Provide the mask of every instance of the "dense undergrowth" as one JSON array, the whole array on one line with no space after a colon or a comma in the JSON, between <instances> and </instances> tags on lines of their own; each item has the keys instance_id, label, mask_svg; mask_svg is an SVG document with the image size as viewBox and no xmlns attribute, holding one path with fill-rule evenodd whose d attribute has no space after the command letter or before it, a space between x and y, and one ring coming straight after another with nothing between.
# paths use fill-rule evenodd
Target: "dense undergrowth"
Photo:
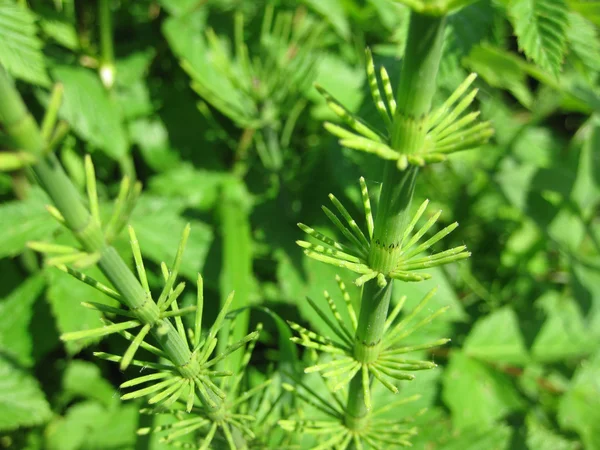
<instances>
[{"instance_id":1,"label":"dense undergrowth","mask_svg":"<svg viewBox=\"0 0 600 450\"><path fill-rule=\"evenodd\" d=\"M0 393L0 448L30 449L309 448L528 449L533 450L600 449L600 89L600 8L595 1L561 0L394 1L390 0L144 0L138 1L0 0Z\"/></svg>"}]
</instances>

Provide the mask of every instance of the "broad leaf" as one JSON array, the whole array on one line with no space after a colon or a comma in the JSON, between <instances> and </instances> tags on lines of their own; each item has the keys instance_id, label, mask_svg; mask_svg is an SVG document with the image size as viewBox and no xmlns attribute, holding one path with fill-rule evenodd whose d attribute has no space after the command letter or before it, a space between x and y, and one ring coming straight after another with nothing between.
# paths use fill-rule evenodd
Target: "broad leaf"
<instances>
[{"instance_id":1,"label":"broad leaf","mask_svg":"<svg viewBox=\"0 0 600 450\"><path fill-rule=\"evenodd\" d=\"M43 44L37 36L36 16L26 7L19 5L11 0L0 1L0 63L15 77L31 83L47 87L50 83L42 50Z\"/></svg>"},{"instance_id":2,"label":"broad leaf","mask_svg":"<svg viewBox=\"0 0 600 450\"><path fill-rule=\"evenodd\" d=\"M0 229L3 231L0 234L0 257L14 256L22 252L27 242L31 240L38 240L46 238L59 227L58 223L53 219L45 209L45 205L49 203L48 199L40 189L35 188L30 191L30 194L26 200L7 202L0 205Z\"/></svg>"},{"instance_id":3,"label":"broad leaf","mask_svg":"<svg viewBox=\"0 0 600 450\"><path fill-rule=\"evenodd\" d=\"M341 0L303 0L303 2L320 14L327 20L329 21L337 33L344 39L348 39L350 35L350 25L344 10L344 2Z\"/></svg>"},{"instance_id":4,"label":"broad leaf","mask_svg":"<svg viewBox=\"0 0 600 450\"><path fill-rule=\"evenodd\" d=\"M527 416L527 446L529 450L577 450L579 447L578 443L569 440L555 433L552 429L540 422L538 418L533 413Z\"/></svg>"},{"instance_id":5,"label":"broad leaf","mask_svg":"<svg viewBox=\"0 0 600 450\"><path fill-rule=\"evenodd\" d=\"M79 360L73 360L67 367L63 375L63 390L66 395L64 401L72 401L73 398L80 397L97 401L107 407L119 402L119 392L107 381L103 378L99 368L95 363Z\"/></svg>"},{"instance_id":6,"label":"broad leaf","mask_svg":"<svg viewBox=\"0 0 600 450\"><path fill-rule=\"evenodd\" d=\"M450 417L439 408L435 407L415 416L415 423L418 428L418 434L410 440L414 449L459 450L509 450L511 441L511 427L496 423L491 426L480 426L470 427L463 430L452 429Z\"/></svg>"},{"instance_id":7,"label":"broad leaf","mask_svg":"<svg viewBox=\"0 0 600 450\"><path fill-rule=\"evenodd\" d=\"M22 426L31 426L43 424L51 417L51 410L43 392L38 385L37 381L29 374L16 366L3 356L0 355L0 430L4 431L15 429Z\"/></svg>"},{"instance_id":8,"label":"broad leaf","mask_svg":"<svg viewBox=\"0 0 600 450\"><path fill-rule=\"evenodd\" d=\"M570 389L561 400L559 408L559 421L562 427L576 431L580 434L587 449L595 449L600 448L600 352L589 360L584 361L575 373Z\"/></svg>"},{"instance_id":9,"label":"broad leaf","mask_svg":"<svg viewBox=\"0 0 600 450\"><path fill-rule=\"evenodd\" d=\"M556 292L550 292L537 300L536 305L540 307L546 312L547 318L536 337L531 350L532 356L536 361L545 362L552 362L567 358L581 357L590 353L595 347L598 337L594 340L586 326L579 307L573 299L566 297L562 298Z\"/></svg>"},{"instance_id":10,"label":"broad leaf","mask_svg":"<svg viewBox=\"0 0 600 450\"><path fill-rule=\"evenodd\" d=\"M449 364L444 374L442 398L452 412L454 426L458 429L465 429L471 427L484 427L493 425L495 421L516 410L520 410L524 405L509 376L491 366L471 358L461 351L455 351L451 355Z\"/></svg>"},{"instance_id":11,"label":"broad leaf","mask_svg":"<svg viewBox=\"0 0 600 450\"><path fill-rule=\"evenodd\" d=\"M477 73L489 84L494 87L508 90L524 107L530 108L533 102L533 95L529 90L527 84L527 74L520 63L522 62L518 57L501 49L492 46L488 44L481 44L473 47L471 51L465 60L466 66Z\"/></svg>"},{"instance_id":12,"label":"broad leaf","mask_svg":"<svg viewBox=\"0 0 600 450\"><path fill-rule=\"evenodd\" d=\"M115 102L111 99L101 83L97 75L89 70L80 67L64 66L56 66L52 72L54 77L64 85L64 92L63 101L60 111L61 117L67 121L77 134L93 146L100 148L104 152L113 159L118 160L122 158L127 154L129 145L121 120L119 110Z\"/></svg>"},{"instance_id":13,"label":"broad leaf","mask_svg":"<svg viewBox=\"0 0 600 450\"><path fill-rule=\"evenodd\" d=\"M158 118L141 118L129 124L129 131L132 142L138 145L145 162L154 170L158 172L164 172L172 169L170 173L180 173L191 167L182 165L178 154L171 146L169 142L168 132L163 122ZM176 182L172 180L160 189L161 195L168 195L167 190L186 190L190 192L195 192L197 196L203 196L203 189L198 185L194 183L190 184L178 177ZM150 182L154 186L157 182L157 177L153 177ZM214 174L209 172L207 175L209 177ZM201 181L203 177L198 177ZM168 178L168 171L166 175Z\"/></svg>"},{"instance_id":14,"label":"broad leaf","mask_svg":"<svg viewBox=\"0 0 600 450\"><path fill-rule=\"evenodd\" d=\"M42 291L45 285L44 279L40 274L27 279L6 298L0 301L0 353L12 358L18 363L26 367L32 366L34 362L32 355L33 343L33 338L29 327L33 312L34 303Z\"/></svg>"},{"instance_id":15,"label":"broad leaf","mask_svg":"<svg viewBox=\"0 0 600 450\"><path fill-rule=\"evenodd\" d=\"M135 432L138 414L134 405L129 405L119 408L105 408L99 403L91 401L86 401L70 407L65 416L56 418L48 427L46 431L46 449L51 450L105 449L132 448L136 439Z\"/></svg>"},{"instance_id":16,"label":"broad leaf","mask_svg":"<svg viewBox=\"0 0 600 450\"><path fill-rule=\"evenodd\" d=\"M517 315L510 307L504 307L487 316L480 319L476 322L464 343L463 348L466 354L472 357L494 363L524 364L528 359L527 351L519 327Z\"/></svg>"}]
</instances>

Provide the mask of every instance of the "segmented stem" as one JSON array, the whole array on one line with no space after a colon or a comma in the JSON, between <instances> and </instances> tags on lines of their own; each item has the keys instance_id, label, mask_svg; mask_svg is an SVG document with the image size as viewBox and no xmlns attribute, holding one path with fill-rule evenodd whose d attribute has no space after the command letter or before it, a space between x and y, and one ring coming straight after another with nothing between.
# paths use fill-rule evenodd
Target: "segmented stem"
<instances>
[{"instance_id":1,"label":"segmented stem","mask_svg":"<svg viewBox=\"0 0 600 450\"><path fill-rule=\"evenodd\" d=\"M442 49L445 18L428 16L412 12L401 77L394 109L391 144L392 149L407 157L419 151L425 143L428 121ZM402 254L402 243L408 222L411 204L418 168L401 163L402 159L386 162L378 211L375 221L368 262L371 269L387 275L396 268ZM364 284L355 345L355 357L367 360L378 356L380 342L384 334L392 287L391 281L382 289L378 284L378 280L372 279ZM363 385L364 372L356 374L350 384L345 420L346 426L351 429L358 430L365 428L369 411L370 399L365 399L365 395L371 395ZM385 368L380 366L375 373L384 372Z\"/></svg>"}]
</instances>

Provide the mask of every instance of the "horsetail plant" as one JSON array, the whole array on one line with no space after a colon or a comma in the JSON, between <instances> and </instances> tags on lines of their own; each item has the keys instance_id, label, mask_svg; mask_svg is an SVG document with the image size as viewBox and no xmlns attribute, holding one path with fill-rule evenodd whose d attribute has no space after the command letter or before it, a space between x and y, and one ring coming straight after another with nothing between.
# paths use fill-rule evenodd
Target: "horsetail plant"
<instances>
[{"instance_id":1,"label":"horsetail plant","mask_svg":"<svg viewBox=\"0 0 600 450\"><path fill-rule=\"evenodd\" d=\"M137 279L110 243L126 223L141 187L137 182L132 188L127 178L123 181L111 219L103 228L100 217L94 169L90 158L86 158L87 207L63 170L54 154L48 151L50 141L44 136L33 119L4 69L0 66L0 119L15 148L25 151L36 157L30 169L55 204L48 207L50 214L70 231L80 244L79 248L36 242L31 243L31 247L51 256L47 262L58 267L118 302L118 307L89 302L84 306L104 312L103 326L96 329L64 334L61 339L69 340L103 336L117 333L132 342L122 356L98 352L95 356L118 363L123 370L132 365L152 369L153 373L135 378L124 383L122 387L135 389L123 395L122 400L149 396L148 403L164 409L181 402L187 412L195 411L205 418L193 423L198 427L186 428L190 433L198 428L207 428L202 446L207 449L219 429L230 449L245 448L249 429L243 424L252 418L228 412L224 401L228 395L213 380L234 375L230 372L215 370L213 366L258 337L258 331L252 332L217 355L213 356L218 341L217 334L224 322L233 297L232 293L206 336L202 336L203 299L202 278L198 276L197 305L180 309L177 301L185 284L175 284L182 258L186 240L190 232L189 225L185 228L172 266L161 265L165 284L156 300L150 291L139 245L133 228L128 228L138 277ZM85 267L96 263L115 289L106 286L66 264ZM45 117L43 130L54 130L56 114L60 101L52 101ZM133 359L140 348L162 358L167 362L158 363ZM195 312L194 327L186 332L180 316ZM155 343L147 342L151 335ZM137 328L137 334L130 333Z\"/></svg>"},{"instance_id":2,"label":"horsetail plant","mask_svg":"<svg viewBox=\"0 0 600 450\"><path fill-rule=\"evenodd\" d=\"M339 138L342 146L376 155L386 161L376 217L373 217L370 197L364 177L360 181L366 231L332 193L329 197L341 218L325 206L322 210L348 242L342 243L301 223L297 225L319 244L297 241L307 256L335 266L348 269L358 274L355 284L362 287L360 310L357 314L343 284L338 280L351 323L345 323L329 293L325 292L329 315L310 299L309 303L325 323L332 334L325 337L294 323L290 324L299 336L292 339L300 345L331 357L306 368L305 373L318 372L327 380L335 380L327 385L337 404L337 408L322 401L320 411L332 417L333 421L284 420L281 426L331 438L315 448L387 448L391 445L408 446L414 430L405 426L405 419L379 421L372 399L372 384L375 379L393 393L400 392L395 382L415 379L411 372L435 368L434 362L405 359L405 354L446 344L449 338L410 346L404 343L407 337L443 313L448 308L442 308L413 323L435 292L431 290L410 313L399 319L406 297L402 297L395 307L389 312L393 281L416 282L431 278L420 270L454 262L471 256L464 245L428 255L424 253L454 230L459 224L452 223L429 238L424 237L440 218L441 210L431 217L418 229L417 224L425 212L428 202L424 202L411 218L410 211L416 179L420 167L445 160L450 153L477 147L486 143L493 133L489 122L477 122L478 112L464 113L474 100L478 90L468 91L476 76L471 74L440 107L431 112L431 107L441 55L447 10L436 13L412 12L399 86L395 96L387 71L381 68L381 91L370 51L366 53L367 76L373 100L386 128L383 133L352 114L322 88L318 88L329 106L348 128L327 122L325 128ZM346 394L336 398L337 392L347 388Z\"/></svg>"},{"instance_id":3,"label":"horsetail plant","mask_svg":"<svg viewBox=\"0 0 600 450\"><path fill-rule=\"evenodd\" d=\"M236 13L232 46L235 52L230 55L223 40L210 28L206 34L208 57L213 61L221 87L188 60L182 60L181 65L191 78L191 86L206 102L231 119L244 131L234 149L239 163L237 169L243 171L248 149L254 147L263 165L267 170L277 172L283 168L284 152L290 144L290 139L298 118L306 106L306 102L300 93L309 89L316 75L316 58L314 53L324 30L324 23L314 23L300 7L296 12L275 12L273 5L267 5L261 25L258 48L253 52L246 44L244 38L244 15ZM199 108L204 115L213 120L212 115L204 103L200 103Z\"/></svg>"}]
</instances>

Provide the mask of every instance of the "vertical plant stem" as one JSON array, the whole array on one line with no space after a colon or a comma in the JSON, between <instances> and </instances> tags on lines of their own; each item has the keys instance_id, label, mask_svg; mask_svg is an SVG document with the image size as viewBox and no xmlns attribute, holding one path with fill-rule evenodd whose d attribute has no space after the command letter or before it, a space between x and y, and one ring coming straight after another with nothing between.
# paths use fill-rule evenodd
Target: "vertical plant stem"
<instances>
[{"instance_id":1,"label":"vertical plant stem","mask_svg":"<svg viewBox=\"0 0 600 450\"><path fill-rule=\"evenodd\" d=\"M98 5L98 16L100 40L100 76L106 88L111 88L114 82L115 71L114 64L114 54L113 39L112 18L110 8L110 0L99 0Z\"/></svg>"},{"instance_id":2,"label":"vertical plant stem","mask_svg":"<svg viewBox=\"0 0 600 450\"><path fill-rule=\"evenodd\" d=\"M362 296L363 302L367 300L368 304L361 304L356 335L356 339L354 351L356 359L365 363L376 360L378 355L382 336L382 332L388 312L392 290L392 282L381 288L376 281L365 284ZM361 420L369 415L365 403L361 374L360 371L351 381L347 406L346 422L349 427L362 428Z\"/></svg>"},{"instance_id":3,"label":"vertical plant stem","mask_svg":"<svg viewBox=\"0 0 600 450\"><path fill-rule=\"evenodd\" d=\"M249 194L242 180L233 176L223 186L220 214L223 244L222 248L223 260L220 278L220 288L223 304L230 292L235 291L235 295L231 306L231 311L249 306L252 287L253 270L252 265L252 244L249 203ZM217 351L223 351L227 343L231 331L231 340L235 342L242 339L248 332L250 310L246 309L237 315L234 329L230 330L230 323L225 323L220 332ZM224 363L229 364L229 369L236 370L241 362L242 353L232 354Z\"/></svg>"},{"instance_id":4,"label":"vertical plant stem","mask_svg":"<svg viewBox=\"0 0 600 450\"><path fill-rule=\"evenodd\" d=\"M393 123L391 146L401 154L411 154L419 150L425 141L427 117L430 111L442 50L445 17L433 17L411 12L409 31L396 102L397 107ZM369 257L370 268L386 275L396 267L399 261L403 234L408 220L418 169L411 166L401 172L393 161L388 162L384 170L384 176ZM378 287L377 280L368 281L363 288L358 327L356 333L354 355L357 360L366 363L377 359L392 292L392 280L388 278L385 288ZM350 429L361 430L369 413L365 404L360 372L351 381L346 411L346 424Z\"/></svg>"},{"instance_id":5,"label":"vertical plant stem","mask_svg":"<svg viewBox=\"0 0 600 450\"><path fill-rule=\"evenodd\" d=\"M100 39L101 55L101 60L103 64L108 64L112 65L114 60L114 53L112 31L112 20L110 8L110 0L99 0L98 6Z\"/></svg>"}]
</instances>

